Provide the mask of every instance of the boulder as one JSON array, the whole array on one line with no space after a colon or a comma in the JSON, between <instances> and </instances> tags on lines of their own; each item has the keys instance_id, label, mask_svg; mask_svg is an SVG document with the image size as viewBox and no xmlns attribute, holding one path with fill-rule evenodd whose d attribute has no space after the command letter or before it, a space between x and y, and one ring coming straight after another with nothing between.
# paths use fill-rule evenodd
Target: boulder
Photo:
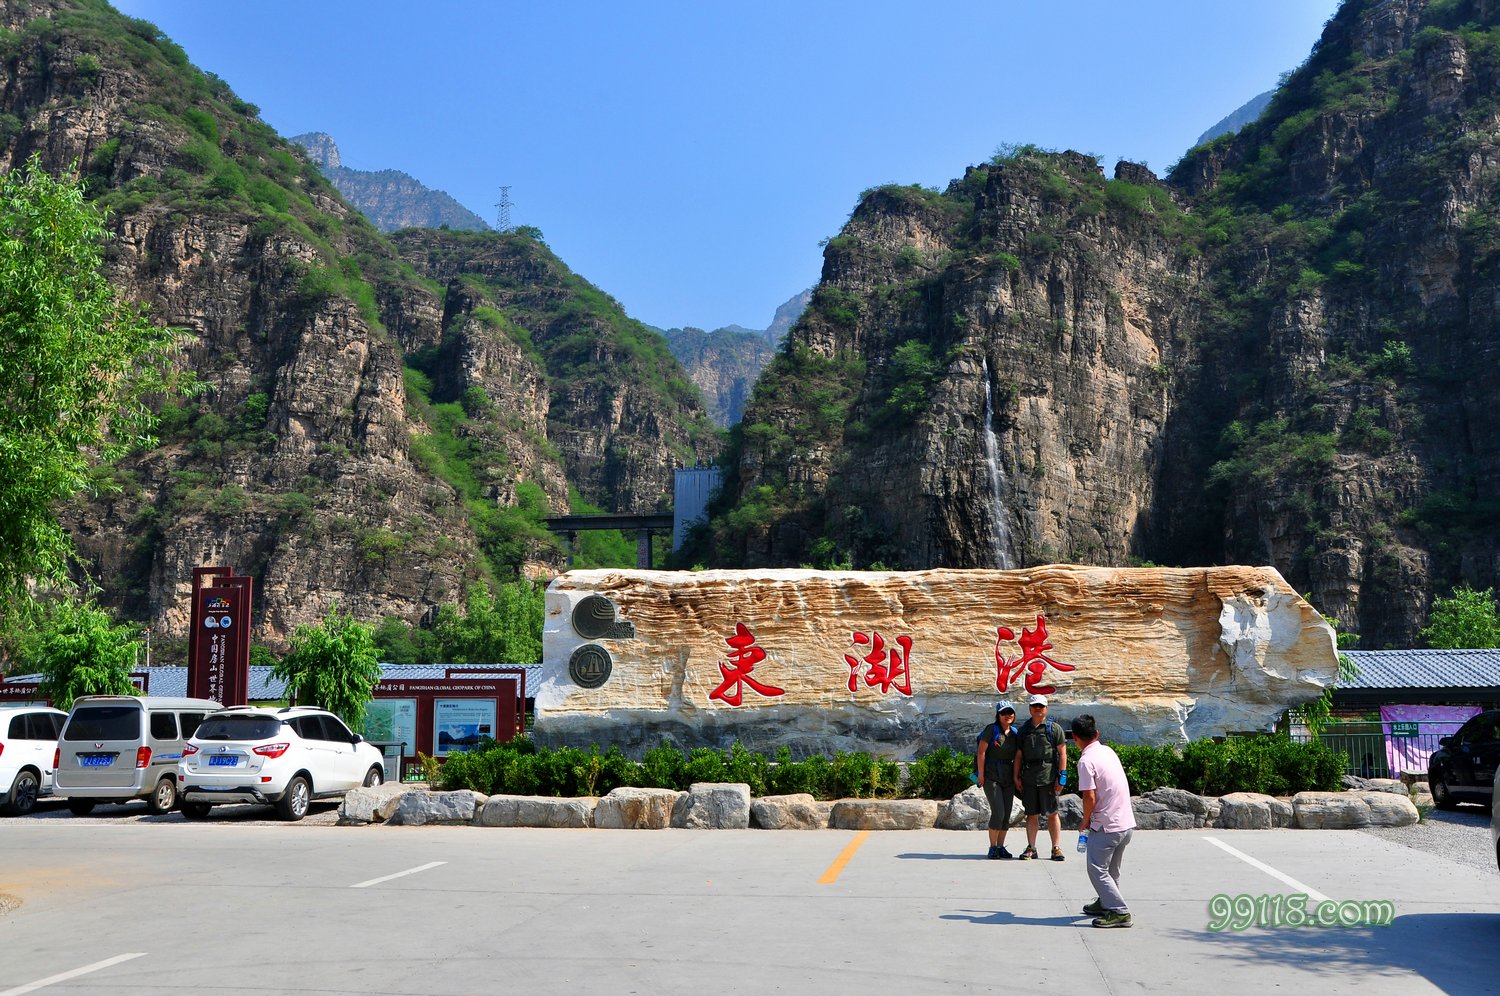
<instances>
[{"instance_id":1,"label":"boulder","mask_svg":"<svg viewBox=\"0 0 1500 996\"><path fill-rule=\"evenodd\" d=\"M1131 802L1138 830L1163 830L1194 829L1195 821L1193 814L1178 812L1168 808L1164 803L1145 797L1132 797Z\"/></svg>"},{"instance_id":2,"label":"boulder","mask_svg":"<svg viewBox=\"0 0 1500 996\"><path fill-rule=\"evenodd\" d=\"M671 825L676 828L693 829L747 829L750 822L750 787L743 783L693 783L688 791L675 802Z\"/></svg>"},{"instance_id":3,"label":"boulder","mask_svg":"<svg viewBox=\"0 0 1500 996\"><path fill-rule=\"evenodd\" d=\"M979 786L972 785L940 805L935 825L938 829L970 831L984 829L988 826L991 810L987 799Z\"/></svg>"},{"instance_id":4,"label":"boulder","mask_svg":"<svg viewBox=\"0 0 1500 996\"><path fill-rule=\"evenodd\" d=\"M1067 794L1058 797L1058 811L1062 829L1069 830L1076 830L1080 827L1083 809L1081 797L1075 794Z\"/></svg>"},{"instance_id":5,"label":"boulder","mask_svg":"<svg viewBox=\"0 0 1500 996\"><path fill-rule=\"evenodd\" d=\"M593 825L593 813L599 799L590 797L565 798L509 795L497 795L487 798L475 819L477 826L493 827L587 828Z\"/></svg>"},{"instance_id":6,"label":"boulder","mask_svg":"<svg viewBox=\"0 0 1500 996\"><path fill-rule=\"evenodd\" d=\"M1353 829L1374 826L1407 826L1417 822L1420 816L1410 799L1386 792L1370 791L1350 791L1341 793L1319 792L1305 792L1297 794L1291 801L1295 817L1295 825L1301 829Z\"/></svg>"},{"instance_id":7,"label":"boulder","mask_svg":"<svg viewBox=\"0 0 1500 996\"><path fill-rule=\"evenodd\" d=\"M938 811L938 801L917 799L886 800L843 799L835 802L830 813L829 826L834 829L863 830L897 830L930 829L935 827Z\"/></svg>"},{"instance_id":8,"label":"boulder","mask_svg":"<svg viewBox=\"0 0 1500 996\"><path fill-rule=\"evenodd\" d=\"M937 829L966 830L987 829L990 817L990 805L981 787L971 786L941 805L936 823ZM1024 823L1024 808L1018 797L1013 799L1008 826L1013 827Z\"/></svg>"},{"instance_id":9,"label":"boulder","mask_svg":"<svg viewBox=\"0 0 1500 996\"><path fill-rule=\"evenodd\" d=\"M419 826L432 824L449 825L470 823L486 798L483 794L467 790L433 792L429 791L415 791L402 793L395 811L387 821L391 825Z\"/></svg>"},{"instance_id":10,"label":"boulder","mask_svg":"<svg viewBox=\"0 0 1500 996\"><path fill-rule=\"evenodd\" d=\"M1384 792L1402 795L1410 795L1408 787L1401 779L1373 778L1365 780L1364 790L1369 791Z\"/></svg>"},{"instance_id":11,"label":"boulder","mask_svg":"<svg viewBox=\"0 0 1500 996\"><path fill-rule=\"evenodd\" d=\"M1271 810L1273 828L1289 828L1295 826L1295 813L1290 800L1279 798L1272 798L1269 803Z\"/></svg>"},{"instance_id":12,"label":"boulder","mask_svg":"<svg viewBox=\"0 0 1500 996\"><path fill-rule=\"evenodd\" d=\"M1420 807L1430 807L1435 804L1427 782L1415 782L1410 787L1410 797L1414 804Z\"/></svg>"},{"instance_id":13,"label":"boulder","mask_svg":"<svg viewBox=\"0 0 1500 996\"><path fill-rule=\"evenodd\" d=\"M1369 807L1371 825L1378 827L1399 827L1413 825L1419 821L1420 815L1416 807L1409 797L1382 791L1373 791L1363 794Z\"/></svg>"},{"instance_id":14,"label":"boulder","mask_svg":"<svg viewBox=\"0 0 1500 996\"><path fill-rule=\"evenodd\" d=\"M672 815L678 799L683 793L668 789L621 787L613 790L597 802L594 812L594 827L608 829L666 829L671 825Z\"/></svg>"},{"instance_id":15,"label":"boulder","mask_svg":"<svg viewBox=\"0 0 1500 996\"><path fill-rule=\"evenodd\" d=\"M1152 805L1140 806L1133 801L1139 823L1142 815L1176 814L1171 818L1164 817L1153 821L1156 825L1147 828L1160 829L1179 829L1200 828L1214 825L1219 815L1219 802L1217 798L1200 796L1182 789L1170 787L1159 787L1138 798Z\"/></svg>"},{"instance_id":16,"label":"boulder","mask_svg":"<svg viewBox=\"0 0 1500 996\"><path fill-rule=\"evenodd\" d=\"M1040 565L1014 570L939 569L903 572L820 571L796 569L669 571L606 569L565 571L547 587L541 680L535 690L535 738L540 744L595 743L642 750L668 737L693 744L738 740L752 751L832 752L885 743L908 759L944 745L969 745L997 688L1016 695L1012 674L1032 642L1050 644L1045 676L1071 714L1091 712L1113 740L1162 744L1268 726L1291 705L1317 698L1338 673L1333 629L1272 567L1134 568Z\"/></svg>"},{"instance_id":17,"label":"boulder","mask_svg":"<svg viewBox=\"0 0 1500 996\"><path fill-rule=\"evenodd\" d=\"M1341 783L1345 789L1350 790L1363 791L1366 787L1368 779L1362 777L1349 774L1341 775Z\"/></svg>"},{"instance_id":18,"label":"boulder","mask_svg":"<svg viewBox=\"0 0 1500 996\"><path fill-rule=\"evenodd\" d=\"M778 830L804 830L827 829L833 803L828 801L817 801L811 794L800 793L787 795L767 796L753 799L751 803L751 826L756 828Z\"/></svg>"},{"instance_id":19,"label":"boulder","mask_svg":"<svg viewBox=\"0 0 1500 996\"><path fill-rule=\"evenodd\" d=\"M346 794L339 807L338 818L339 825L360 825L387 821L395 813L404 794L420 790L411 786L394 783L385 783L377 786L354 788Z\"/></svg>"},{"instance_id":20,"label":"boulder","mask_svg":"<svg viewBox=\"0 0 1500 996\"><path fill-rule=\"evenodd\" d=\"M1273 797L1258 793L1243 792L1229 794L1220 798L1219 813L1213 825L1218 828L1240 830L1271 829L1276 826L1276 817L1273 813L1273 804L1277 802Z\"/></svg>"}]
</instances>

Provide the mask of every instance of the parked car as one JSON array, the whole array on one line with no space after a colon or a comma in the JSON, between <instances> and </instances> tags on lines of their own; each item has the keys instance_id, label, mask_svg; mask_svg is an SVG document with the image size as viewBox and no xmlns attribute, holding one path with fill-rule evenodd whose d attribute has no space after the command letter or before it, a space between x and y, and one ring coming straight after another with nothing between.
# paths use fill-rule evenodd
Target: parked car
<instances>
[{"instance_id":1,"label":"parked car","mask_svg":"<svg viewBox=\"0 0 1500 996\"><path fill-rule=\"evenodd\" d=\"M193 734L205 716L222 708L221 704L208 699L119 695L79 697L75 702L63 729L54 761L54 794L65 799L74 815L87 815L98 802L121 802L144 797L152 813L167 813L177 804L177 765L187 738Z\"/></svg>"},{"instance_id":2,"label":"parked car","mask_svg":"<svg viewBox=\"0 0 1500 996\"><path fill-rule=\"evenodd\" d=\"M0 707L0 813L7 815L25 815L33 809L38 799L52 794L54 764L59 735L68 714L43 705Z\"/></svg>"},{"instance_id":3,"label":"parked car","mask_svg":"<svg viewBox=\"0 0 1500 996\"><path fill-rule=\"evenodd\" d=\"M1437 808L1450 809L1465 801L1491 806L1495 796L1494 781L1500 766L1500 710L1490 710L1471 717L1455 734L1440 738L1438 750L1433 753L1429 761L1429 787Z\"/></svg>"},{"instance_id":4,"label":"parked car","mask_svg":"<svg viewBox=\"0 0 1500 996\"><path fill-rule=\"evenodd\" d=\"M190 819L205 819L213 805L236 802L273 805L281 818L293 822L305 817L312 799L340 798L352 788L380 784L384 773L382 752L355 734L333 713L313 707L238 707L219 711L206 718L184 750L179 767L183 815Z\"/></svg>"}]
</instances>

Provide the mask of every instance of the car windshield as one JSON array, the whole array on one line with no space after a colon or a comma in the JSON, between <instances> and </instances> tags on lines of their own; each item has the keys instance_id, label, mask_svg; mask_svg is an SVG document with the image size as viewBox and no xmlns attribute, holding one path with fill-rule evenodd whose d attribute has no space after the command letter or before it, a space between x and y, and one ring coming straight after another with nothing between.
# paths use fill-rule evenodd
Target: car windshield
<instances>
[{"instance_id":1,"label":"car windshield","mask_svg":"<svg viewBox=\"0 0 1500 996\"><path fill-rule=\"evenodd\" d=\"M73 714L64 731L64 741L114 741L139 739L141 732L141 709L133 705L80 706Z\"/></svg>"},{"instance_id":2,"label":"car windshield","mask_svg":"<svg viewBox=\"0 0 1500 996\"><path fill-rule=\"evenodd\" d=\"M279 719L263 716L225 716L207 718L199 727L194 738L199 741L250 741L267 739L275 736L282 723Z\"/></svg>"}]
</instances>

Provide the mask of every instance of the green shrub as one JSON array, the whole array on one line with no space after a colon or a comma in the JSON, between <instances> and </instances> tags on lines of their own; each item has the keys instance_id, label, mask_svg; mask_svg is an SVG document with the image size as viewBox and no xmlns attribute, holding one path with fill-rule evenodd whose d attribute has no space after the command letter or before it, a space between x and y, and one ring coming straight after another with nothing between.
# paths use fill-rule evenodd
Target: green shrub
<instances>
[{"instance_id":1,"label":"green shrub","mask_svg":"<svg viewBox=\"0 0 1500 996\"><path fill-rule=\"evenodd\" d=\"M1179 759L1172 747L1143 745L1122 745L1115 748L1128 779L1132 795L1139 795L1164 786L1174 786Z\"/></svg>"},{"instance_id":2,"label":"green shrub","mask_svg":"<svg viewBox=\"0 0 1500 996\"><path fill-rule=\"evenodd\" d=\"M904 793L907 797L945 799L964 791L970 784L969 777L974 771L974 758L966 753L958 753L947 747L942 747L908 764L906 774L906 785Z\"/></svg>"}]
</instances>

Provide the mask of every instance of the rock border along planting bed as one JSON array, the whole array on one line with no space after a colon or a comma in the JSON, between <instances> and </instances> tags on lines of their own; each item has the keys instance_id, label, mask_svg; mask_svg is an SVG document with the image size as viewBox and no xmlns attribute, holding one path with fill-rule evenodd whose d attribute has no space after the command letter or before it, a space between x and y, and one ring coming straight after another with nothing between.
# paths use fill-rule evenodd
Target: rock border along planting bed
<instances>
[{"instance_id":1,"label":"rock border along planting bed","mask_svg":"<svg viewBox=\"0 0 1500 996\"><path fill-rule=\"evenodd\" d=\"M659 829L908 830L913 829L978 830L988 825L990 811L981 789L972 786L945 803L922 799L818 801L806 794L753 798L744 783L694 783L688 791L647 788L618 788L601 798L565 798L483 794L471 791L433 791L415 786L391 784L349 791L339 810L339 825L469 825L492 827ZM1175 788L1160 788L1131 799L1139 829L1348 829L1409 826L1420 819L1416 801L1428 800L1425 783L1411 786L1389 779L1361 780L1344 792L1304 792L1287 799L1245 792L1210 798ZM1068 793L1058 800L1064 829L1077 829L1083 812L1080 797ZM1011 827L1025 821L1018 801L1011 812Z\"/></svg>"}]
</instances>

